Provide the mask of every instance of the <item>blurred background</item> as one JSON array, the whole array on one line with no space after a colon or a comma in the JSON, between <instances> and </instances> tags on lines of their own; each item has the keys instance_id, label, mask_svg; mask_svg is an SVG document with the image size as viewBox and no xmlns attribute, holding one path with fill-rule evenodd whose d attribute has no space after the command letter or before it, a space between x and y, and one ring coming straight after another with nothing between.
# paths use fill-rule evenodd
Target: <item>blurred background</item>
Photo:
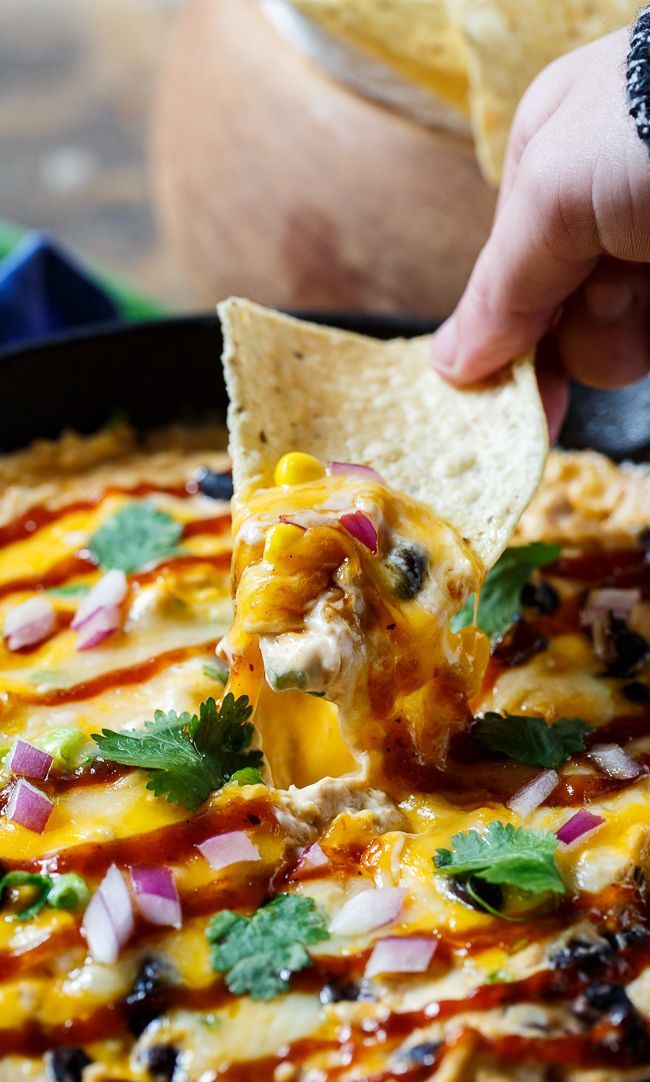
<instances>
[{"instance_id":1,"label":"blurred background","mask_svg":"<svg viewBox=\"0 0 650 1082\"><path fill-rule=\"evenodd\" d=\"M457 296L489 223L494 195L481 178L467 134L444 133L434 137L423 125L349 88L288 35L265 3L251 0L2 0L0 7L0 213L4 252L16 240L16 227L44 230L86 259L172 310L206 308L228 292L241 292L275 305L444 315ZM349 71L369 60L353 50Z\"/></svg>"},{"instance_id":2,"label":"blurred background","mask_svg":"<svg viewBox=\"0 0 650 1082\"><path fill-rule=\"evenodd\" d=\"M64 257L74 251L121 299L117 309L132 316L212 308L217 299L234 292L282 307L444 317L452 309L489 228L509 125L523 88L549 59L633 17L637 0L559 0L552 8L532 0L219 0L0 0L0 256L12 250L23 230L44 230L63 246ZM40 331L74 324L86 316L71 284L63 292L63 311L53 312L51 282L59 282L60 265L38 245L10 264L12 305L41 290L34 307L46 315L35 321ZM0 332L12 323L2 308L7 291L0 276Z\"/></svg>"},{"instance_id":3,"label":"blurred background","mask_svg":"<svg viewBox=\"0 0 650 1082\"><path fill-rule=\"evenodd\" d=\"M555 57L634 18L638 0L396 0L0 0L0 355L26 371L22 348L64 334L47 393L42 393L40 431L57 430L57 404L70 421L69 382L92 382L79 407L103 418L107 380L123 384L130 357L115 358L107 339L108 362L97 363L98 344L67 353L65 332L182 313L213 312L217 301L233 292L282 309L444 318L453 309L489 229L510 125L521 95L536 73ZM647 381L613 396L584 392L580 434L570 432L568 444L600 446L611 453L629 454L647 446ZM169 372L192 348L166 324L138 339L136 354L152 354L157 373L167 371L170 410L179 404ZM20 411L11 408L2 428L5 445L24 443ZM212 328L194 349L212 372ZM178 325L178 334L202 335L200 322ZM33 416L31 383L21 375L29 404L25 417ZM73 420L83 430L99 423L90 415Z\"/></svg>"},{"instance_id":4,"label":"blurred background","mask_svg":"<svg viewBox=\"0 0 650 1082\"><path fill-rule=\"evenodd\" d=\"M0 217L22 226L47 230L94 262L129 279L142 290L176 306L191 302L191 295L165 247L155 223L147 166L149 135L156 78L179 4L173 0L0 0Z\"/></svg>"}]
</instances>

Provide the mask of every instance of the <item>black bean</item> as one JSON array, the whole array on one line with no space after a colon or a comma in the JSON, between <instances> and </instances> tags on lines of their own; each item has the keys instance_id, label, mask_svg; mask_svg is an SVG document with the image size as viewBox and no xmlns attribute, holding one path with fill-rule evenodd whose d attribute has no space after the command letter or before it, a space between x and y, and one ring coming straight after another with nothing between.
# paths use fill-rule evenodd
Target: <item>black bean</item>
<instances>
[{"instance_id":1,"label":"black bean","mask_svg":"<svg viewBox=\"0 0 650 1082\"><path fill-rule=\"evenodd\" d=\"M521 601L523 606L534 610L542 615L549 615L556 611L559 604L559 596L553 587L542 578L536 583L526 583L523 588L521 594Z\"/></svg>"},{"instance_id":2,"label":"black bean","mask_svg":"<svg viewBox=\"0 0 650 1082\"><path fill-rule=\"evenodd\" d=\"M481 880L474 876L471 883L472 892L468 890L467 881L454 876L450 881L450 888L452 893L457 899L470 908L482 912L499 911L503 906L504 898L501 886Z\"/></svg>"},{"instance_id":3,"label":"black bean","mask_svg":"<svg viewBox=\"0 0 650 1082\"><path fill-rule=\"evenodd\" d=\"M323 1005L341 1002L349 1002L374 1001L375 997L367 981L363 980L359 982L352 981L341 983L333 981L326 983L322 988L320 994L320 1000Z\"/></svg>"},{"instance_id":4,"label":"black bean","mask_svg":"<svg viewBox=\"0 0 650 1082\"><path fill-rule=\"evenodd\" d=\"M603 983L589 986L574 1001L571 1009L575 1016L589 1028L598 1027L600 1045L615 1053L643 1054L645 1058L650 1050L644 1024L628 996L624 987L616 984Z\"/></svg>"},{"instance_id":5,"label":"black bean","mask_svg":"<svg viewBox=\"0 0 650 1082\"><path fill-rule=\"evenodd\" d=\"M81 1048L75 1047L60 1047L47 1054L46 1061L48 1074L54 1082L83 1082L83 1070L93 1062Z\"/></svg>"},{"instance_id":6,"label":"black bean","mask_svg":"<svg viewBox=\"0 0 650 1082\"><path fill-rule=\"evenodd\" d=\"M633 681L622 687L621 692L624 697L630 702L642 704L650 702L650 686L639 681Z\"/></svg>"},{"instance_id":7,"label":"black bean","mask_svg":"<svg viewBox=\"0 0 650 1082\"><path fill-rule=\"evenodd\" d=\"M610 945L613 951L623 951L637 943L642 943L644 939L647 939L650 932L640 924L634 924L629 928L620 928L614 932L604 932L603 937Z\"/></svg>"},{"instance_id":8,"label":"black bean","mask_svg":"<svg viewBox=\"0 0 650 1082\"><path fill-rule=\"evenodd\" d=\"M631 675L639 668L650 654L650 644L640 635L630 630L624 621L607 612L595 620L592 626L592 640L596 656L606 664L608 675L623 677Z\"/></svg>"},{"instance_id":9,"label":"black bean","mask_svg":"<svg viewBox=\"0 0 650 1082\"><path fill-rule=\"evenodd\" d=\"M437 1058L437 1054L441 1046L441 1042L422 1042L407 1049L400 1050L398 1058L407 1060L411 1063L428 1067L434 1066Z\"/></svg>"},{"instance_id":10,"label":"black bean","mask_svg":"<svg viewBox=\"0 0 650 1082\"><path fill-rule=\"evenodd\" d=\"M200 491L205 495L211 498L219 500L230 500L233 495L233 482L231 472L217 473L212 471L205 467L201 467L195 473L194 478Z\"/></svg>"},{"instance_id":11,"label":"black bean","mask_svg":"<svg viewBox=\"0 0 650 1082\"><path fill-rule=\"evenodd\" d=\"M650 644L644 637L626 628L618 634L616 644L619 657L615 663L609 666L609 671L616 676L625 676L630 675L640 668L650 655Z\"/></svg>"},{"instance_id":12,"label":"black bean","mask_svg":"<svg viewBox=\"0 0 650 1082\"><path fill-rule=\"evenodd\" d=\"M633 1005L628 996L625 988L621 985L605 983L588 986L574 1001L572 1005L572 1012L580 1019L590 1025L597 1024L603 1015L611 1025L619 1025L636 1013Z\"/></svg>"},{"instance_id":13,"label":"black bean","mask_svg":"<svg viewBox=\"0 0 650 1082\"><path fill-rule=\"evenodd\" d=\"M547 649L549 641L535 627L523 618L519 618L505 634L495 647L493 651L494 655L507 666L512 667L522 665L537 654Z\"/></svg>"},{"instance_id":14,"label":"black bean","mask_svg":"<svg viewBox=\"0 0 650 1082\"><path fill-rule=\"evenodd\" d=\"M391 577L393 590L398 597L405 600L415 598L422 588L427 571L428 559L426 552L415 544L400 542L394 545L387 554L386 563Z\"/></svg>"},{"instance_id":15,"label":"black bean","mask_svg":"<svg viewBox=\"0 0 650 1082\"><path fill-rule=\"evenodd\" d=\"M163 1044L153 1046L146 1051L146 1068L149 1075L158 1082L171 1082L173 1077L179 1053L178 1049L173 1044Z\"/></svg>"},{"instance_id":16,"label":"black bean","mask_svg":"<svg viewBox=\"0 0 650 1082\"><path fill-rule=\"evenodd\" d=\"M606 968L613 961L614 951L618 948L604 938L600 939L576 936L550 954L549 961L552 968L559 969L574 968L577 973L590 977Z\"/></svg>"},{"instance_id":17,"label":"black bean","mask_svg":"<svg viewBox=\"0 0 650 1082\"><path fill-rule=\"evenodd\" d=\"M153 1020L163 1014L166 1008L165 992L171 981L171 972L167 963L153 956L143 959L130 993L126 997L124 1001L126 1007L128 1028L133 1035L139 1036Z\"/></svg>"}]
</instances>

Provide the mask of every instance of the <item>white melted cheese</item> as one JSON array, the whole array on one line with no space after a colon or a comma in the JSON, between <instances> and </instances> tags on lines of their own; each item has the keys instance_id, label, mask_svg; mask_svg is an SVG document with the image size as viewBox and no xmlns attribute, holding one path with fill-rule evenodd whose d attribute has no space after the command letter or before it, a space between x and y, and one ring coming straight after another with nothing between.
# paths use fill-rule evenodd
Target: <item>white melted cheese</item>
<instances>
[{"instance_id":1,"label":"white melted cheese","mask_svg":"<svg viewBox=\"0 0 650 1082\"><path fill-rule=\"evenodd\" d=\"M349 696L349 689L355 685L359 674L365 667L367 650L359 625L357 607L351 610L349 605L345 617L343 599L326 594L317 599L305 615L303 631L260 636L260 647L264 664L266 680L275 691L286 685L319 694L326 692L329 699L338 703Z\"/></svg>"}]
</instances>

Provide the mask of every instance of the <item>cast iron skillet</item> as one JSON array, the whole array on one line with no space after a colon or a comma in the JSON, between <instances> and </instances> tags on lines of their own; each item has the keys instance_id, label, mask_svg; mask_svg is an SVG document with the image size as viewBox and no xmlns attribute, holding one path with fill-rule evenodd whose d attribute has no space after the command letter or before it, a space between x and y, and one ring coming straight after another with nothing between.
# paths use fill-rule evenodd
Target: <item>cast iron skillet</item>
<instances>
[{"instance_id":1,"label":"cast iron skillet","mask_svg":"<svg viewBox=\"0 0 650 1082\"><path fill-rule=\"evenodd\" d=\"M211 314L129 325L111 325L59 336L47 341L0 352L0 450L6 451L21 447L38 437L54 437L67 427L85 433L94 431L117 414L125 415L136 427L144 429L173 421L225 417L226 395L220 364L221 336L218 318ZM571 408L559 441L563 446L578 449L588 447L605 452L615 459L630 458L638 461L650 459L650 378L622 391L600 392L577 386L572 387ZM301 313L307 318L378 337L408 336L430 332L435 325L413 318Z\"/></svg>"}]
</instances>

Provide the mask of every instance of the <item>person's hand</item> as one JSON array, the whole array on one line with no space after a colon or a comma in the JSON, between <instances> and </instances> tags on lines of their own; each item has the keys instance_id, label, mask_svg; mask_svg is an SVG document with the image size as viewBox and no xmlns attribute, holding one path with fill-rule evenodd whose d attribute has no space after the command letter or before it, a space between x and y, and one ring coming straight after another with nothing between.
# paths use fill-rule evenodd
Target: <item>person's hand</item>
<instances>
[{"instance_id":1,"label":"person's hand","mask_svg":"<svg viewBox=\"0 0 650 1082\"><path fill-rule=\"evenodd\" d=\"M456 310L432 339L432 364L448 380L463 385L487 376L544 340L538 355L538 371L552 435L557 434L566 406L566 373L593 387L616 388L640 379L650 369L650 216L650 160L627 109L625 67L630 31L622 29L555 61L536 78L523 98L513 124L493 228Z\"/></svg>"}]
</instances>

